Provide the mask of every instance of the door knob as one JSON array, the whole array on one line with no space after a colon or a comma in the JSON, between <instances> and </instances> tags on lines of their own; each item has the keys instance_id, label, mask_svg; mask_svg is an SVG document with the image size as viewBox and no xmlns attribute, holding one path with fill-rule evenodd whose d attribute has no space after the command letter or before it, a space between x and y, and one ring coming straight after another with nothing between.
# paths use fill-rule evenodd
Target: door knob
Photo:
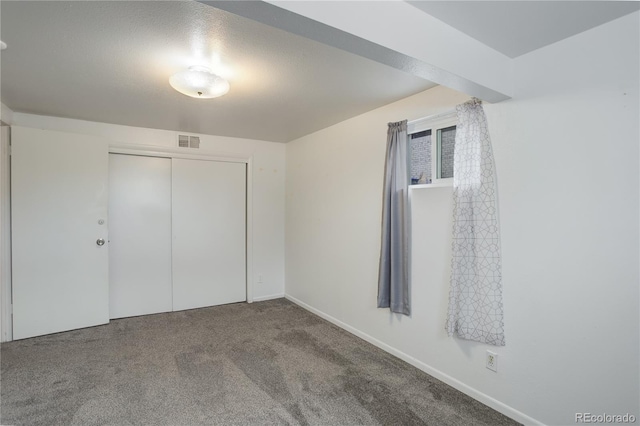
<instances>
[{"instance_id":1,"label":"door knob","mask_svg":"<svg viewBox=\"0 0 640 426\"><path fill-rule=\"evenodd\" d=\"M105 244L105 240L101 238L97 240L96 243L99 246L103 246Z\"/></svg>"}]
</instances>

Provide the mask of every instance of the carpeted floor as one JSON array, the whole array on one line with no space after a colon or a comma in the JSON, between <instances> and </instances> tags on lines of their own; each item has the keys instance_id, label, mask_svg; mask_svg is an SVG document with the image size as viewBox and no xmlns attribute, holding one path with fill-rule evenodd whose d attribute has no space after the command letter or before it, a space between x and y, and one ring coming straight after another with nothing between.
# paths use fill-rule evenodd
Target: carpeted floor
<instances>
[{"instance_id":1,"label":"carpeted floor","mask_svg":"<svg viewBox=\"0 0 640 426\"><path fill-rule=\"evenodd\" d=\"M402 361L283 299L249 304L239 304L116 320L107 325L1 344L1 400L0 423L4 425L191 425L206 424L229 425L264 424L365 425L511 425L515 422Z\"/></svg>"}]
</instances>

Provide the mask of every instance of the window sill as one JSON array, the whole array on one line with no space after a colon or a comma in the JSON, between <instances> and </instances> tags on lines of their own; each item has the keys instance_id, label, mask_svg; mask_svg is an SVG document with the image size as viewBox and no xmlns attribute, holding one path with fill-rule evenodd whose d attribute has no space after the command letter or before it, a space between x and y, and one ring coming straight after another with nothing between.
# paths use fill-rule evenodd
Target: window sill
<instances>
[{"instance_id":1,"label":"window sill","mask_svg":"<svg viewBox=\"0 0 640 426\"><path fill-rule=\"evenodd\" d=\"M409 185L410 190L419 189L437 188L446 187L453 187L453 179L447 179L445 180L428 184L419 184Z\"/></svg>"}]
</instances>

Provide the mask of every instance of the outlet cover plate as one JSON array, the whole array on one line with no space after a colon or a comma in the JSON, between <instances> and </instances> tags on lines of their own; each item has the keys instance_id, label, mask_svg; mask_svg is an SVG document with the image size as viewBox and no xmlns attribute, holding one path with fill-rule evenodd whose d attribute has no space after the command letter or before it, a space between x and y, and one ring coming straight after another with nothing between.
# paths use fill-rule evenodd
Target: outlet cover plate
<instances>
[{"instance_id":1,"label":"outlet cover plate","mask_svg":"<svg viewBox=\"0 0 640 426\"><path fill-rule=\"evenodd\" d=\"M497 372L498 355L495 353L491 351L487 350L486 357L486 368L495 372Z\"/></svg>"}]
</instances>

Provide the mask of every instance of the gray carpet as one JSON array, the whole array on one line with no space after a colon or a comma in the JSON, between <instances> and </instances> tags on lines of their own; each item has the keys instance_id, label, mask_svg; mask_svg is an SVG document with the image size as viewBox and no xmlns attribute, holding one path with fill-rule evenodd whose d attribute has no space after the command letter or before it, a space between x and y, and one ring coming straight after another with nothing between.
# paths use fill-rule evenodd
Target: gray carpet
<instances>
[{"instance_id":1,"label":"gray carpet","mask_svg":"<svg viewBox=\"0 0 640 426\"><path fill-rule=\"evenodd\" d=\"M252 304L237 304L117 320L107 325L1 344L1 401L0 422L4 425L142 425L252 424L375 425L511 425L515 422L402 361L283 299Z\"/></svg>"}]
</instances>

